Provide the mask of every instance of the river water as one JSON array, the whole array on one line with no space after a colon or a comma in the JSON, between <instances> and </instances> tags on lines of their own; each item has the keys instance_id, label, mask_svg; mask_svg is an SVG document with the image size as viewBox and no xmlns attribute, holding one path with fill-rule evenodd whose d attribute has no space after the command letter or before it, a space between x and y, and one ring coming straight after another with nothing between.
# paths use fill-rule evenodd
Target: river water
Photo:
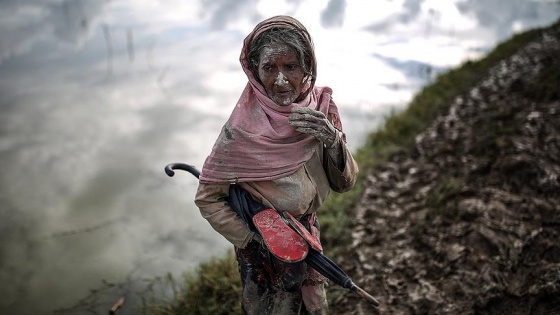
<instances>
[{"instance_id":1,"label":"river water","mask_svg":"<svg viewBox=\"0 0 560 315\"><path fill-rule=\"evenodd\" d=\"M330 85L340 109L350 147L357 150L368 132L374 130L390 111L402 109L413 93L443 70L480 55L515 32L552 23L560 16L557 1L449 1L446 5L436 1L379 1L376 6L339 1L246 1L119 1L17 0L0 2L0 166L0 314L50 314L56 309L65 314L86 314L85 305L101 312L124 291L142 290L142 279L185 272L213 256L223 254L231 246L212 230L192 203L197 181L185 172L169 179L162 170L167 163L181 161L200 167L247 81L237 63L242 40L259 20L275 14L292 14L308 27L314 39L319 63L318 85ZM91 299L90 289L105 288L99 300ZM105 282L121 284L109 289ZM134 314L131 306L122 314Z\"/></svg>"}]
</instances>

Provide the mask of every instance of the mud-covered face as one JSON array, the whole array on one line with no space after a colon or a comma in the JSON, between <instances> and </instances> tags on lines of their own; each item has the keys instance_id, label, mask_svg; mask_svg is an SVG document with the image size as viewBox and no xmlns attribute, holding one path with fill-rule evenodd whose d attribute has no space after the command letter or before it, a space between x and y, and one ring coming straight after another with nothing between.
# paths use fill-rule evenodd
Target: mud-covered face
<instances>
[{"instance_id":1,"label":"mud-covered face","mask_svg":"<svg viewBox=\"0 0 560 315\"><path fill-rule=\"evenodd\" d=\"M300 64L295 51L285 44L280 46L266 47L261 50L259 61L258 70L259 78L264 86L268 97L280 106L286 106L292 104L301 93L303 86L304 72Z\"/></svg>"}]
</instances>

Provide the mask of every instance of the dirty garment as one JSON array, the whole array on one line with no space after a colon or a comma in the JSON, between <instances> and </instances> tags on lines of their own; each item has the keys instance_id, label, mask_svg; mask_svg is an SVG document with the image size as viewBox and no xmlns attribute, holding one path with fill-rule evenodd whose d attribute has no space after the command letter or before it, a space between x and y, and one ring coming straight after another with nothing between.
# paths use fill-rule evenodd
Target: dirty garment
<instances>
[{"instance_id":1,"label":"dirty garment","mask_svg":"<svg viewBox=\"0 0 560 315\"><path fill-rule=\"evenodd\" d=\"M338 109L332 98L332 89L328 87L314 87L315 63L316 63L310 36L302 25L294 18L279 16L265 21L259 24L251 34L245 39L240 58L241 65L248 78L248 82L228 120L224 125L218 138L204 164L200 177L201 183L232 183L278 179L293 173L309 160L316 145L320 142L314 136L299 132L289 124L289 119L292 114L292 109L298 107L306 107L323 113L339 131L343 131ZM270 99L259 79L255 77L250 68L249 53L251 41L263 31L279 27L284 27L297 30L308 45L312 61L311 76L307 77L300 99L290 105L280 106Z\"/></svg>"},{"instance_id":2,"label":"dirty garment","mask_svg":"<svg viewBox=\"0 0 560 315\"><path fill-rule=\"evenodd\" d=\"M326 307L324 295L323 281L319 281L313 285L305 285L305 281L313 278L314 270L310 271L303 262L294 265L282 262L275 258L257 242L253 241L254 234L247 225L235 212L225 200L229 193L229 184L204 184L200 183L195 200L201 212L214 229L235 245L243 286L243 303L254 307L258 310L268 307L274 308L284 302L295 307L296 313L265 313L257 312L251 313L247 305L247 314L300 314L297 305L301 306L302 314L310 314L303 311L313 311L313 305L320 305L313 314L320 314ZM341 144L344 158L344 167L342 171L337 168L322 146L318 145L310 160L292 175L277 180L240 183L241 187L249 192L255 200L280 211L288 211L300 220L311 215L315 216L316 212L323 203L331 189L340 192L353 188L359 168L345 144ZM318 234L318 226L314 229L309 226L312 231ZM285 280L281 275L293 275ZM255 279L266 280L260 283Z\"/></svg>"},{"instance_id":3,"label":"dirty garment","mask_svg":"<svg viewBox=\"0 0 560 315\"><path fill-rule=\"evenodd\" d=\"M242 297L242 308L245 314L295 315L300 314L327 314L328 306L324 284L327 279L310 267L304 262L288 263L275 258L260 242L252 241L244 249L236 248L236 255L243 288ZM306 215L302 220L315 223L313 231L318 231L318 223L315 215Z\"/></svg>"},{"instance_id":4,"label":"dirty garment","mask_svg":"<svg viewBox=\"0 0 560 315\"><path fill-rule=\"evenodd\" d=\"M354 186L358 172L358 167L347 146L337 106L332 99L332 90L327 87L315 87L316 61L310 36L302 25L293 18L282 16L269 19L259 24L245 40L240 60L249 81L220 134L203 166L195 201L202 215L214 229L235 246L243 288L243 308L247 314L293 315L298 314L322 314L326 312L325 279L303 262L293 264L280 261L274 257L256 240L256 235L228 204L230 184L235 183L245 190L257 201L277 211L289 211L296 219L316 218L315 214L331 191L346 192ZM292 104L280 106L269 98L263 86L250 70L248 54L251 41L259 34L266 30L277 27L295 29L302 37L310 53L311 67L305 78L305 83L301 93ZM325 138L299 131L290 124L290 117L294 118L292 109L304 107L304 111L319 114L321 123L327 123L330 130L337 129L334 142L328 140L328 148Z\"/></svg>"},{"instance_id":5,"label":"dirty garment","mask_svg":"<svg viewBox=\"0 0 560 315\"><path fill-rule=\"evenodd\" d=\"M294 217L299 218L305 214L315 213L327 197L331 189L337 192L345 192L353 187L358 173L358 167L345 143L341 143L344 167L342 171L337 168L322 145L317 145L309 161L294 173L283 178L267 181L244 182L238 185L250 193L255 200L278 211L289 211ZM200 183L195 198L195 203L199 208L202 215L216 231L237 247L244 248L253 237L253 233L246 224L231 208L226 200L229 195L229 184L208 184Z\"/></svg>"}]
</instances>

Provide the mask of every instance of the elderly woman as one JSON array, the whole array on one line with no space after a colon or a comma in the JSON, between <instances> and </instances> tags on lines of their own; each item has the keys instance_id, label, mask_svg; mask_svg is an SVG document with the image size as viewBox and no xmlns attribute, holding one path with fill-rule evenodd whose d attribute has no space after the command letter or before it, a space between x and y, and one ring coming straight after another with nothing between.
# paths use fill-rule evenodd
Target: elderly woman
<instances>
[{"instance_id":1,"label":"elderly woman","mask_svg":"<svg viewBox=\"0 0 560 315\"><path fill-rule=\"evenodd\" d=\"M328 311L324 285L326 279L302 262L296 263L285 262L273 256L262 243L260 235L252 231L248 226L232 209L226 200L231 183L239 184L256 200L280 212L287 211L306 224L318 239L318 223L316 213L331 190L343 192L353 188L358 171L358 167L346 145L338 110L332 99L330 87L314 87L317 71L313 45L309 34L301 23L289 16L277 16L259 23L245 39L240 58L241 65L248 78L248 83L203 166L195 202L212 227L234 245L243 287L242 308L246 314L324 314Z\"/></svg>"}]
</instances>

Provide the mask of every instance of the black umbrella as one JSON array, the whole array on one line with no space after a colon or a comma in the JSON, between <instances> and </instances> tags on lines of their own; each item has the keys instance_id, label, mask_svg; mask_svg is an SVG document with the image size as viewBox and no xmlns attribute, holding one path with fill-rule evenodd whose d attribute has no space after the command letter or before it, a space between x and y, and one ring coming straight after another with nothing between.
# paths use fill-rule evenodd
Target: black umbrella
<instances>
[{"instance_id":1,"label":"black umbrella","mask_svg":"<svg viewBox=\"0 0 560 315\"><path fill-rule=\"evenodd\" d=\"M228 202L241 218L248 224L252 231L256 231L252 219L253 216L262 210L269 208L256 201L251 198L249 193L237 185L230 185ZM187 171L199 179L200 172L194 167L190 165L182 163L172 163L165 166L165 171L168 176L173 177L176 169Z\"/></svg>"},{"instance_id":2,"label":"black umbrella","mask_svg":"<svg viewBox=\"0 0 560 315\"><path fill-rule=\"evenodd\" d=\"M333 282L345 288L356 292L362 297L367 300L375 306L379 306L379 302L375 298L355 284L349 276L334 262L320 252L310 247L305 262L314 269ZM230 205L250 227L252 231L257 231L251 218L260 211L269 208L264 205L252 199L249 193L237 185L231 185L228 200ZM165 168L166 174L171 177L175 175L173 170L177 169L184 170L189 172L198 178L200 173L194 166L181 163L170 163Z\"/></svg>"}]
</instances>

